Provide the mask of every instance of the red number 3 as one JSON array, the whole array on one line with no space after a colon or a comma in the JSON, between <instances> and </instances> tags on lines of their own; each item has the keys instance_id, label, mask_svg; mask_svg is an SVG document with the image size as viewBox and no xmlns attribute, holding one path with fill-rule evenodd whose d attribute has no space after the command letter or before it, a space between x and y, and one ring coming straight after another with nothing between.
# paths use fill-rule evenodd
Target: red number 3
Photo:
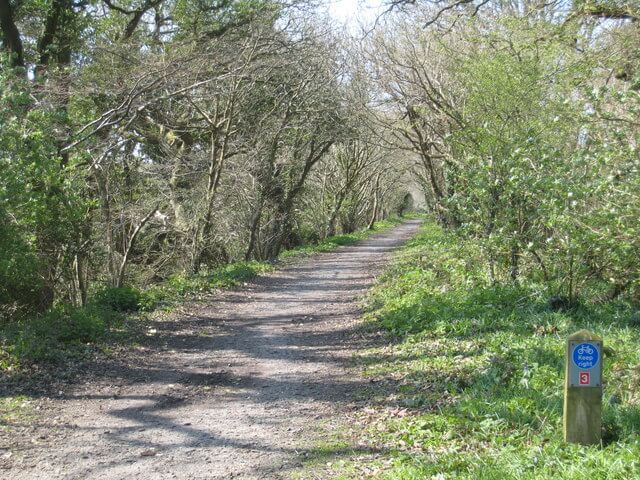
<instances>
[{"instance_id":1,"label":"red number 3","mask_svg":"<svg viewBox=\"0 0 640 480\"><path fill-rule=\"evenodd\" d=\"M589 385L590 383L590 373L588 372L580 372L579 379L580 386L581 385Z\"/></svg>"}]
</instances>

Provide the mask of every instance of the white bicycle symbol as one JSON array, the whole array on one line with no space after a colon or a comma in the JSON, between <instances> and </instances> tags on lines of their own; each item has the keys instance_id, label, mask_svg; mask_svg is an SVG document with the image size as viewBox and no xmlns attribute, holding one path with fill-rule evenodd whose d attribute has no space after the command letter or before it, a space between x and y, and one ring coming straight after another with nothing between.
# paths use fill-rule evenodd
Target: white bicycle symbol
<instances>
[{"instance_id":1,"label":"white bicycle symbol","mask_svg":"<svg viewBox=\"0 0 640 480\"><path fill-rule=\"evenodd\" d=\"M592 348L588 345L584 345L580 347L577 352L580 355L591 355L594 353L594 349Z\"/></svg>"}]
</instances>

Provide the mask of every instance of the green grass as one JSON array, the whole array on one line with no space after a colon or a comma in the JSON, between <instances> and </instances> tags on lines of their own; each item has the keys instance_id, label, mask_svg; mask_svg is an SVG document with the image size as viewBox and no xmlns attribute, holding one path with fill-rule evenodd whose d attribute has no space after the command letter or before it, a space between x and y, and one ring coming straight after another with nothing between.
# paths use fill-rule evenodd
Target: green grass
<instances>
[{"instance_id":1,"label":"green grass","mask_svg":"<svg viewBox=\"0 0 640 480\"><path fill-rule=\"evenodd\" d=\"M232 263L205 273L197 275L173 275L168 281L168 289L171 294L176 294L180 296L196 293L204 293L219 289L230 288L247 281L261 274L267 273L274 270L274 266L270 263L253 261L251 262L240 262Z\"/></svg>"},{"instance_id":2,"label":"green grass","mask_svg":"<svg viewBox=\"0 0 640 480\"><path fill-rule=\"evenodd\" d=\"M14 397L4 397L0 398L0 432L4 430L8 430L11 426L28 421L33 417L33 411L29 397L23 396L16 396Z\"/></svg>"},{"instance_id":3,"label":"green grass","mask_svg":"<svg viewBox=\"0 0 640 480\"><path fill-rule=\"evenodd\" d=\"M426 224L421 234L406 246L371 295L368 327L388 332L385 345L362 353L357 360L365 376L380 387L370 387L360 395L371 405L357 414L344 434L353 444L364 444L383 452L374 459L355 460L333 471L342 478L362 478L365 472L371 478L396 479L452 478L473 479L576 479L593 478L622 479L640 478L640 338L633 307L623 302L595 306L587 302L568 312L550 312L545 291L541 286L491 286L487 281L480 246L448 234L433 224ZM562 414L565 338L583 327L603 335L608 354L604 360L603 446L593 447L566 445L562 440Z\"/></svg>"}]
</instances>

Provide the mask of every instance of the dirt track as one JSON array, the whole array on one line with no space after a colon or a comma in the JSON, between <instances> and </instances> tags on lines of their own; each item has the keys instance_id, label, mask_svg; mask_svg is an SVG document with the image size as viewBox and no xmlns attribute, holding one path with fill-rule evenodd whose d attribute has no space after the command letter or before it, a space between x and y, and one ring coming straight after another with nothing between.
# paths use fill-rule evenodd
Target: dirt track
<instances>
[{"instance_id":1,"label":"dirt track","mask_svg":"<svg viewBox=\"0 0 640 480\"><path fill-rule=\"evenodd\" d=\"M316 425L337 418L349 402L349 394L359 388L363 381L349 376L343 366L358 346L358 336L353 332L359 316L358 298L371 286L391 251L417 232L420 221L410 221L392 231L374 236L356 245L302 259L276 273L261 278L241 289L222 293L208 306L158 322L144 343L132 353L94 367L86 382L68 387L55 398L38 400L39 415L35 425L0 433L0 479L225 479L229 478L266 479L286 477L313 445Z\"/></svg>"}]
</instances>

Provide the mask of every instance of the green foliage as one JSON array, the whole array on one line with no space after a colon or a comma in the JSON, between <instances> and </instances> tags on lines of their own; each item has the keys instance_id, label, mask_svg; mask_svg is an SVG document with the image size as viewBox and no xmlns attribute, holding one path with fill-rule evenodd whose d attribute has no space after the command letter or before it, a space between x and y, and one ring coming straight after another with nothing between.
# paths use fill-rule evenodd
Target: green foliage
<instances>
[{"instance_id":1,"label":"green foliage","mask_svg":"<svg viewBox=\"0 0 640 480\"><path fill-rule=\"evenodd\" d=\"M168 293L165 286L159 285L140 290L132 287L121 287L117 288L113 287L104 289L96 293L93 299L93 303L106 310L120 313L135 312L150 312L154 310L168 299Z\"/></svg>"},{"instance_id":2,"label":"green foliage","mask_svg":"<svg viewBox=\"0 0 640 480\"><path fill-rule=\"evenodd\" d=\"M567 248L553 249L554 242L573 236L573 229L569 221L574 214L571 197L581 186L575 175L585 175L572 159L584 110L582 102L567 102L577 80L583 77L585 66L573 58L574 54L559 42L532 43L532 38L552 27L543 23L532 26L521 20L504 21L505 31L480 39L486 42L512 46L514 50L501 50L497 53L480 50L465 60L460 67L460 83L465 92L465 127L456 131L451 140L453 150L463 164L464 174L458 178L457 195L451 201L451 206L458 214L467 234L483 239L483 247L498 268L498 273L520 268L526 274L538 267L534 254L553 265L560 265L556 272L546 272L557 278L567 271Z\"/></svg>"},{"instance_id":3,"label":"green foliage","mask_svg":"<svg viewBox=\"0 0 640 480\"><path fill-rule=\"evenodd\" d=\"M82 350L83 345L94 343L102 339L106 332L108 326L113 324L119 320L119 316L115 312L94 306L84 308L66 307L56 308L43 315L27 318L9 325L5 325L2 331L3 343L9 347L5 349L11 360L6 366L59 361L68 355Z\"/></svg>"},{"instance_id":4,"label":"green foliage","mask_svg":"<svg viewBox=\"0 0 640 480\"><path fill-rule=\"evenodd\" d=\"M337 235L326 238L317 243L313 243L299 247L284 251L280 254L280 258L288 258L300 255L330 251L341 246L351 245L370 236L371 234L389 229L402 223L402 218L398 217L393 217L383 221L377 222L372 230L365 229L354 233Z\"/></svg>"},{"instance_id":5,"label":"green foliage","mask_svg":"<svg viewBox=\"0 0 640 480\"><path fill-rule=\"evenodd\" d=\"M49 306L39 293L42 286L52 287L56 269L61 259L59 251L62 245L73 251L79 238L76 234L82 220L86 201L82 196L77 178L66 171L72 165L65 165L59 155L55 133L61 121L60 115L54 110L33 108L33 87L23 79L15 77L8 69L0 68L0 181L0 249L3 253L0 259L0 305L14 304L32 309Z\"/></svg>"},{"instance_id":6,"label":"green foliage","mask_svg":"<svg viewBox=\"0 0 640 480\"><path fill-rule=\"evenodd\" d=\"M630 26L598 35L598 40L583 52L573 48L566 25L515 15L501 15L488 30L482 20L472 21L456 33L463 46L419 32L446 64L441 72L432 74L437 82L442 74L449 82L442 84L452 99L448 113L459 120L451 131L442 134L447 151L446 176L451 195L441 201L451 220L465 235L479 239L494 280L533 280L543 283L550 292L574 298L591 295L597 290L604 300L624 293L637 297L640 275L635 259L640 255L636 221L640 207L640 172L638 168L638 131L634 121L640 110L640 98L631 81L640 69L637 55L638 29ZM416 111L428 123L436 124L442 109L425 98ZM622 81L601 81L603 61L611 71L624 64L626 75L618 76ZM608 53L615 46L616 54Z\"/></svg>"},{"instance_id":7,"label":"green foliage","mask_svg":"<svg viewBox=\"0 0 640 480\"><path fill-rule=\"evenodd\" d=\"M168 300L168 294L165 288L161 286L153 286L146 289L140 293L138 301L138 309L143 312L151 312L160 306Z\"/></svg>"},{"instance_id":8,"label":"green foliage","mask_svg":"<svg viewBox=\"0 0 640 480\"><path fill-rule=\"evenodd\" d=\"M116 312L133 312L138 311L141 307L142 295L139 290L129 287L121 287L117 288L113 287L104 289L95 294L94 302L103 308L112 310ZM145 305L149 305L149 300L145 299Z\"/></svg>"},{"instance_id":9,"label":"green foliage","mask_svg":"<svg viewBox=\"0 0 640 480\"><path fill-rule=\"evenodd\" d=\"M379 471L375 478L401 479L434 478L467 478L524 479L634 478L639 475L640 390L637 384L640 355L635 347L640 340L640 334L634 326L634 308L625 302L594 304L585 302L571 310L556 313L549 308L544 288L532 283L520 285L493 285L487 280L481 243L463 239L432 224L426 224L421 234L406 246L371 297L369 317L373 327L380 326L389 332L389 344L361 354L365 374L381 385L391 381L393 386L382 398L366 394L372 406L360 415L351 433L360 445L386 446L389 450L370 466L352 462L348 468L357 472L348 478L357 478L362 471ZM604 362L604 448L565 445L562 440L562 397L564 378L564 341L569 334L584 327L602 334L609 349Z\"/></svg>"},{"instance_id":10,"label":"green foliage","mask_svg":"<svg viewBox=\"0 0 640 480\"><path fill-rule=\"evenodd\" d=\"M13 306L30 305L37 296L41 283L37 270L37 258L35 252L30 247L27 240L19 234L19 228L10 219L9 215L2 210L2 205L0 205L0 250L2 254L0 258L0 317L2 313L2 307L7 310L6 315L10 315Z\"/></svg>"},{"instance_id":11,"label":"green foliage","mask_svg":"<svg viewBox=\"0 0 640 480\"><path fill-rule=\"evenodd\" d=\"M195 293L203 293L222 288L228 288L249 280L257 275L271 271L273 266L267 263L254 261L250 262L238 262L224 266L209 273L205 273L194 276L182 275L174 275L168 279L168 284L170 289L179 295L183 295Z\"/></svg>"},{"instance_id":12,"label":"green foliage","mask_svg":"<svg viewBox=\"0 0 640 480\"><path fill-rule=\"evenodd\" d=\"M219 35L234 26L245 25L262 13L271 13L275 17L279 8L277 2L266 0L218 0L212 3L177 0L172 16L180 27L179 39L183 36L206 35Z\"/></svg>"}]
</instances>

